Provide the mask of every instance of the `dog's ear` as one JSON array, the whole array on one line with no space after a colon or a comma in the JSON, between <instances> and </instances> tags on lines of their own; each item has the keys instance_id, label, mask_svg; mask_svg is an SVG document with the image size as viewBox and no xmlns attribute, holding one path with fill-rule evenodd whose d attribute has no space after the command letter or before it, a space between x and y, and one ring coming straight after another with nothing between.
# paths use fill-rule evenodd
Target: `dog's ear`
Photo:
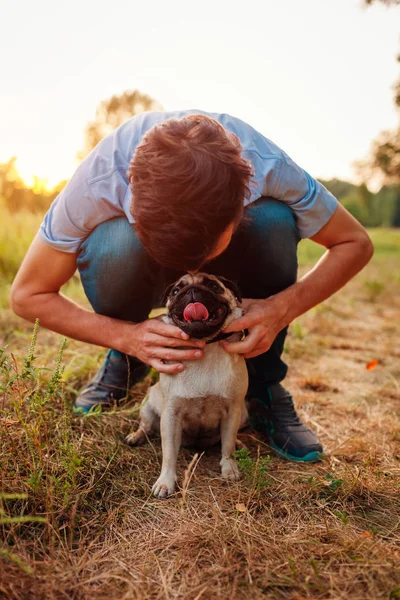
<instances>
[{"instance_id":1,"label":"dog's ear","mask_svg":"<svg viewBox=\"0 0 400 600\"><path fill-rule=\"evenodd\" d=\"M170 294L172 290L175 285L175 283L171 283L166 289L162 300L162 306L166 306L167 301Z\"/></svg>"},{"instance_id":2,"label":"dog's ear","mask_svg":"<svg viewBox=\"0 0 400 600\"><path fill-rule=\"evenodd\" d=\"M219 276L218 277L225 286L227 288L232 292L240 304L242 301L242 297L237 285L235 283L225 277Z\"/></svg>"}]
</instances>

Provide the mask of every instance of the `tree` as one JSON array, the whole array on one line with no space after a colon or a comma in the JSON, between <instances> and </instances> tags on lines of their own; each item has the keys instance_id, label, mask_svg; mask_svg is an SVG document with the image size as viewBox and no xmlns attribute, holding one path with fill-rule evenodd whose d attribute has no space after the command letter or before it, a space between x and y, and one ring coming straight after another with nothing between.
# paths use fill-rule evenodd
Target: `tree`
<instances>
[{"instance_id":1,"label":"tree","mask_svg":"<svg viewBox=\"0 0 400 600\"><path fill-rule=\"evenodd\" d=\"M161 105L149 96L137 90L132 91L126 91L119 95L114 95L110 98L102 101L97 107L95 119L86 126L84 137L84 147L78 154L78 158L82 159L106 136L129 119L134 116L142 112L152 110L162 110Z\"/></svg>"},{"instance_id":2,"label":"tree","mask_svg":"<svg viewBox=\"0 0 400 600\"><path fill-rule=\"evenodd\" d=\"M355 193L357 189L357 186L349 182L335 178L330 180L325 180L321 179L319 180L339 201L344 197Z\"/></svg>"},{"instance_id":3,"label":"tree","mask_svg":"<svg viewBox=\"0 0 400 600\"><path fill-rule=\"evenodd\" d=\"M379 172L383 177L384 182L387 184L400 185L400 127L393 131L383 131L372 144L371 158L369 165L374 172Z\"/></svg>"},{"instance_id":4,"label":"tree","mask_svg":"<svg viewBox=\"0 0 400 600\"><path fill-rule=\"evenodd\" d=\"M393 131L387 131L381 132L377 138L372 144L370 160L360 162L358 165L360 172L365 174L367 177L374 173L378 173L382 178L384 183L388 185L400 185L400 125ZM400 77L394 86L394 102L400 113ZM400 5L400 0L364 0L366 5L370 5L377 1L388 6L393 5ZM400 62L400 56L398 56L396 61Z\"/></svg>"},{"instance_id":5,"label":"tree","mask_svg":"<svg viewBox=\"0 0 400 600\"><path fill-rule=\"evenodd\" d=\"M365 4L368 5L370 5L374 3L379 2L383 4L388 6L393 5L400 5L400 0L365 0Z\"/></svg>"},{"instance_id":6,"label":"tree","mask_svg":"<svg viewBox=\"0 0 400 600\"><path fill-rule=\"evenodd\" d=\"M400 185L400 124L394 131L384 131L379 134L372 144L370 159L365 163L361 163L361 170L367 171L368 169L373 173L380 173L384 183L388 185ZM400 115L400 78L394 86L394 101ZM400 56L396 59L400 62Z\"/></svg>"},{"instance_id":7,"label":"tree","mask_svg":"<svg viewBox=\"0 0 400 600\"><path fill-rule=\"evenodd\" d=\"M16 157L12 157L5 163L0 163L0 213L3 207L7 208L9 212L14 213L24 210L34 213L42 213L46 211L50 205L52 201L66 184L63 180L51 190L46 189L46 180L42 180L36 177L33 186L26 185L18 172L16 165Z\"/></svg>"}]
</instances>

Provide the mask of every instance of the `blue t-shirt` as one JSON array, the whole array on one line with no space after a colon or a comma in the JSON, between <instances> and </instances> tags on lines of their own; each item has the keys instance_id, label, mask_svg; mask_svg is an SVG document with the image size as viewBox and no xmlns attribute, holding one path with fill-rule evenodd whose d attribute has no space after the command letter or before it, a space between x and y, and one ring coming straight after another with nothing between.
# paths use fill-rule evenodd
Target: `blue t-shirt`
<instances>
[{"instance_id":1,"label":"blue t-shirt","mask_svg":"<svg viewBox=\"0 0 400 600\"><path fill-rule=\"evenodd\" d=\"M253 165L252 193L247 205L262 196L268 196L286 203L294 211L300 236L304 238L311 237L323 227L335 212L338 202L328 190L301 168L275 144L240 119L224 114L216 114L198 110L185 110L170 112L146 112L133 117L101 141L80 165L66 186L53 202L40 227L40 237L49 246L57 250L73 253L78 251L81 243L99 223L117 217L126 216L129 222L134 223L130 210L132 196L127 176L130 160L143 136L151 127L168 119L183 117L190 114L205 114L215 119L225 128L237 135L243 147L243 156Z\"/></svg>"}]
</instances>

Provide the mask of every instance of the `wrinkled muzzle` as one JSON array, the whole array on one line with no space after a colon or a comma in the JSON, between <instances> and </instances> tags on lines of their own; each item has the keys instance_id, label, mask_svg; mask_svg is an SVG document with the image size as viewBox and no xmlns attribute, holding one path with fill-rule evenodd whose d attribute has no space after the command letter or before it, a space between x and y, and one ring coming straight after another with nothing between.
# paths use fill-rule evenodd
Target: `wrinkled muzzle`
<instances>
[{"instance_id":1,"label":"wrinkled muzzle","mask_svg":"<svg viewBox=\"0 0 400 600\"><path fill-rule=\"evenodd\" d=\"M211 291L201 286L188 286L182 289L176 297L172 299L169 308L169 314L173 322L190 336L199 339L206 338L218 333L222 328L230 310L227 302Z\"/></svg>"}]
</instances>

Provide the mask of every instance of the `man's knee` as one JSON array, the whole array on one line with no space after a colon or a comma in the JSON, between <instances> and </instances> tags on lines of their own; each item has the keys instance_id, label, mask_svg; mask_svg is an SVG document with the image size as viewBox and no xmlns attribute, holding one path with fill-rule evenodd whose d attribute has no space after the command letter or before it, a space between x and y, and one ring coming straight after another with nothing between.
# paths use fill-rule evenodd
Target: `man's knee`
<instances>
[{"instance_id":1,"label":"man's knee","mask_svg":"<svg viewBox=\"0 0 400 600\"><path fill-rule=\"evenodd\" d=\"M133 305L138 303L140 295L145 296L146 292L144 282L149 276L149 258L133 228L125 218L118 218L101 223L88 237L82 244L78 258L78 267L86 294L95 311L104 314L121 318L125 318L130 311L129 302ZM141 297L139 304L143 304Z\"/></svg>"},{"instance_id":2,"label":"man's knee","mask_svg":"<svg viewBox=\"0 0 400 600\"><path fill-rule=\"evenodd\" d=\"M126 218L117 218L102 223L96 227L84 241L81 246L78 261L78 266L80 270L89 266L94 269L102 272L112 270L117 271L126 269L126 259L135 260L144 252L143 248L133 228L129 223Z\"/></svg>"},{"instance_id":3,"label":"man's knee","mask_svg":"<svg viewBox=\"0 0 400 600\"><path fill-rule=\"evenodd\" d=\"M285 203L269 198L261 198L246 210L248 219L245 228L247 250L245 259L247 268L253 273L256 268L260 281L264 280L266 286L274 292L285 288L295 282L297 277L297 245L300 240L293 211Z\"/></svg>"},{"instance_id":4,"label":"man's knee","mask_svg":"<svg viewBox=\"0 0 400 600\"><path fill-rule=\"evenodd\" d=\"M294 213L286 203L270 198L261 198L248 208L246 214L248 218L248 225L251 235L257 236L263 240L266 247L270 246L273 247L289 243L292 249L296 247L299 240L299 236L296 224Z\"/></svg>"}]
</instances>

